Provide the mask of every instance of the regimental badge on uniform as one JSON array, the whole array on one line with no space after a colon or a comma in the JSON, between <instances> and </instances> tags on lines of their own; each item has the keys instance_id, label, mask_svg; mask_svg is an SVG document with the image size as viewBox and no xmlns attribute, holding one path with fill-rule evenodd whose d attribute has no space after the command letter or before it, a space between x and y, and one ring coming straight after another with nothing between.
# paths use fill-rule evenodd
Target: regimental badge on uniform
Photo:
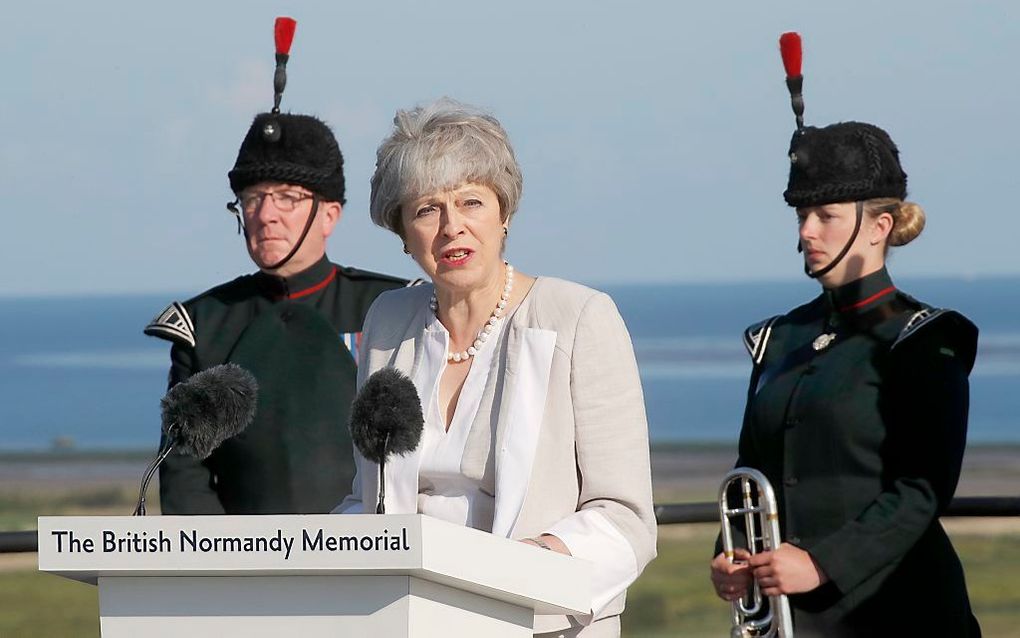
<instances>
[{"instance_id":1,"label":"regimental badge on uniform","mask_svg":"<svg viewBox=\"0 0 1020 638\"><path fill-rule=\"evenodd\" d=\"M823 350L833 343L836 338L836 333L829 332L831 333L824 333L817 336L812 343L812 350L819 351Z\"/></svg>"},{"instance_id":2,"label":"regimental badge on uniform","mask_svg":"<svg viewBox=\"0 0 1020 638\"><path fill-rule=\"evenodd\" d=\"M179 344L195 347L196 343L194 325L185 307L179 302L174 301L145 327L144 334L166 339Z\"/></svg>"}]
</instances>

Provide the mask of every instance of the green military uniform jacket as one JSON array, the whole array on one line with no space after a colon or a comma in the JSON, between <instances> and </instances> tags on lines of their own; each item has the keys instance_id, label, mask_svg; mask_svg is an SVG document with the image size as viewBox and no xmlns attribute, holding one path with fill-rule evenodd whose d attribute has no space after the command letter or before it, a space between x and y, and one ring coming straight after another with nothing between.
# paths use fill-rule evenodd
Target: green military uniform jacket
<instances>
[{"instance_id":1,"label":"green military uniform jacket","mask_svg":"<svg viewBox=\"0 0 1020 638\"><path fill-rule=\"evenodd\" d=\"M974 362L978 329L958 312L930 308L896 290L885 269L823 294L814 301L748 329L744 339L755 363L739 445L738 465L761 469L776 490L783 540L808 551L831 580L815 591L790 597L797 636L968 636L981 635L970 609L961 563L938 520L957 487L966 440L968 409L968 376Z\"/></svg>"},{"instance_id":2,"label":"green military uniform jacket","mask_svg":"<svg viewBox=\"0 0 1020 638\"><path fill-rule=\"evenodd\" d=\"M285 279L260 272L220 285L182 304L174 302L146 328L145 333L172 341L170 387L198 372L229 361L252 371L259 385L255 419L243 432L225 442L204 461L172 453L160 467L161 510L166 514L208 514L327 513L349 492L354 469L347 419L355 391L357 348L366 312L380 292L405 285L403 280L333 264L325 257L303 272Z\"/></svg>"}]
</instances>

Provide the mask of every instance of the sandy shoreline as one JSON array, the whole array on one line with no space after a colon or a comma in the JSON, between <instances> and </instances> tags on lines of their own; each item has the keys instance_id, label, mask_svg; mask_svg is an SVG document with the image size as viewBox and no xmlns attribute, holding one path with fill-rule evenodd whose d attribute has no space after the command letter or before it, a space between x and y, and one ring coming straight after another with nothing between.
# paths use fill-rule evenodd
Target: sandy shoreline
<instances>
[{"instance_id":1,"label":"sandy shoreline","mask_svg":"<svg viewBox=\"0 0 1020 638\"><path fill-rule=\"evenodd\" d=\"M733 465L736 455L735 447L719 446L695 446L671 445L654 447L652 453L653 480L657 497L690 496L674 500L714 500L720 479ZM969 446L965 455L960 482L956 492L956 496L1020 496L1020 444L981 444Z\"/></svg>"},{"instance_id":2,"label":"sandy shoreline","mask_svg":"<svg viewBox=\"0 0 1020 638\"><path fill-rule=\"evenodd\" d=\"M150 452L0 453L0 491L9 493L23 489L58 489L62 486L77 489L93 486L136 486L151 458ZM672 502L714 500L718 483L735 461L735 446L709 444L670 444L653 446L651 458L656 500L660 502ZM956 496L1020 496L1020 444L978 444L968 447Z\"/></svg>"}]
</instances>

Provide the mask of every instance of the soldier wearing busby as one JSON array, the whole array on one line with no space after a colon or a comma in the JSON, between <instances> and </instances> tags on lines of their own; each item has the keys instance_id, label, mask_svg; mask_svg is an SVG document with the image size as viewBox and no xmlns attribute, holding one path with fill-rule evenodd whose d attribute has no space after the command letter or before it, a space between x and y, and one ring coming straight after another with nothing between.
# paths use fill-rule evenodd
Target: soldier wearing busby
<instances>
[{"instance_id":1,"label":"soldier wearing busby","mask_svg":"<svg viewBox=\"0 0 1020 638\"><path fill-rule=\"evenodd\" d=\"M720 597L732 601L745 594L753 576L765 595L789 595L796 636L979 636L980 630L971 610L961 563L939 521L957 486L965 446L968 412L968 376L976 359L977 327L956 311L928 306L897 289L884 265L888 248L907 244L922 232L925 216L919 205L906 201L907 181L895 143L881 127L859 122L845 122L819 128L804 126L799 35L786 33L780 41L797 123L789 151L790 173L784 200L796 209L805 273L822 285L821 295L806 304L750 327L744 341L753 363L737 464L761 470L775 489L783 541L779 548L752 556L738 551L736 564L719 553L712 562L712 581Z\"/></svg>"},{"instance_id":2,"label":"soldier wearing busby","mask_svg":"<svg viewBox=\"0 0 1020 638\"><path fill-rule=\"evenodd\" d=\"M217 286L184 303L174 302L145 328L144 333L171 341L170 386L200 371L227 362L238 364L256 376L259 388L255 419L241 434L227 440L204 461L174 453L160 467L161 508L164 514L326 513L348 493L354 469L347 420L355 388L357 348L365 315L377 294L406 284L404 280L334 264L325 256L326 243L341 215L345 190L342 153L328 125L313 116L279 112L286 79L286 64L296 23L287 17L276 22L277 68L274 79L275 99L273 110L256 116L240 147L229 181L236 199L229 204L257 272Z\"/></svg>"}]
</instances>

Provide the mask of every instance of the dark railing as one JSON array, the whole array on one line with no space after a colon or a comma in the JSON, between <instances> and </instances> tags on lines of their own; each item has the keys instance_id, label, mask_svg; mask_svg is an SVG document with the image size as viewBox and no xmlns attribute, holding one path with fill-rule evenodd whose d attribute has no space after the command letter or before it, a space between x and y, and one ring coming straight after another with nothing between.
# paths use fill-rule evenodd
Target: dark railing
<instances>
[{"instance_id":1,"label":"dark railing","mask_svg":"<svg viewBox=\"0 0 1020 638\"><path fill-rule=\"evenodd\" d=\"M1020 497L957 497L951 503L942 517L1013 517L1020 516ZM719 509L717 503L699 502L697 503L667 504L655 506L655 514L659 525L703 523L720 523Z\"/></svg>"},{"instance_id":2,"label":"dark railing","mask_svg":"<svg viewBox=\"0 0 1020 638\"><path fill-rule=\"evenodd\" d=\"M1020 497L961 497L953 500L942 517L1020 517ZM654 511L659 525L706 523L719 523L718 504L710 502L688 503L656 505ZM37 531L0 532L0 553L37 553Z\"/></svg>"},{"instance_id":3,"label":"dark railing","mask_svg":"<svg viewBox=\"0 0 1020 638\"><path fill-rule=\"evenodd\" d=\"M33 553L38 551L37 536L37 531L33 530L30 531L0 532L0 553Z\"/></svg>"}]
</instances>

